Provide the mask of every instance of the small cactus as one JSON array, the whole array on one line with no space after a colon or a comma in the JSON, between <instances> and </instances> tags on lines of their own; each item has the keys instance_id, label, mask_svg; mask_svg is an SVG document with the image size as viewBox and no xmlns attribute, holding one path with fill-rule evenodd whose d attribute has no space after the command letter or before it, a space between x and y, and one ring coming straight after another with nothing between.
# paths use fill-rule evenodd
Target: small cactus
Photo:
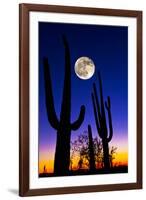
<instances>
[{"instance_id":1,"label":"small cactus","mask_svg":"<svg viewBox=\"0 0 146 200\"><path fill-rule=\"evenodd\" d=\"M95 165L94 150L93 143L92 130L90 125L88 125L88 131L89 145L89 160L90 170L91 172L95 171Z\"/></svg>"}]
</instances>

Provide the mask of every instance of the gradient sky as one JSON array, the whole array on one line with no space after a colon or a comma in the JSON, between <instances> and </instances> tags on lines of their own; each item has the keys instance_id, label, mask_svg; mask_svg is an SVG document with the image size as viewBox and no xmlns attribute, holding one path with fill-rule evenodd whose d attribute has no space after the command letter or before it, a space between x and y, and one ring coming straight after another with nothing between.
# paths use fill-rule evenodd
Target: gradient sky
<instances>
[{"instance_id":1,"label":"gradient sky","mask_svg":"<svg viewBox=\"0 0 146 200\"><path fill-rule=\"evenodd\" d=\"M80 107L82 104L86 106L85 120L81 126L77 131L72 131L72 141L81 133L87 130L87 125L91 124L93 133L93 137L97 136L97 132L95 122L91 98L92 84L95 81L98 89L98 83L96 73L94 75L91 79L86 80L82 80L77 77L74 71L74 64L79 57L86 56L92 59L96 68L96 72L100 69L103 85L104 101L107 97L109 95L111 99L111 106L113 122L113 128L114 132L112 141L110 145L118 146L119 153L127 154L128 136L128 112L127 108L128 102L128 38L128 27L119 26L84 25L74 24L40 22L39 25L39 158L40 168L45 165L52 170L56 140L56 131L50 125L47 118L45 103L44 82L42 61L44 56L48 57L52 82L53 91L53 95L55 103L55 107L58 118L60 117L60 113L64 78L64 48L62 40L63 33L66 37L69 45L71 57L71 66L72 70L71 79L72 101L71 108L72 112L71 121L75 121L79 115Z\"/></svg>"}]
</instances>

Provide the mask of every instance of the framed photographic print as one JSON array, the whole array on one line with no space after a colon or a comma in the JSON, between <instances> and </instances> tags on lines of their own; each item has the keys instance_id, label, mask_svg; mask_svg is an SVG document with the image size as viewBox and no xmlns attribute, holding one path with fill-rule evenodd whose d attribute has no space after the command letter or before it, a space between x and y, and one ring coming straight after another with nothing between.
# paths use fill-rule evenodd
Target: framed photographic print
<instances>
[{"instance_id":1,"label":"framed photographic print","mask_svg":"<svg viewBox=\"0 0 146 200\"><path fill-rule=\"evenodd\" d=\"M43 195L70 193L94 192L103 191L133 189L138 189L142 188L142 11L119 10L96 8L76 7L30 4L20 4L20 148L19 153L20 157L19 168L20 175L19 192L20 196Z\"/></svg>"}]
</instances>

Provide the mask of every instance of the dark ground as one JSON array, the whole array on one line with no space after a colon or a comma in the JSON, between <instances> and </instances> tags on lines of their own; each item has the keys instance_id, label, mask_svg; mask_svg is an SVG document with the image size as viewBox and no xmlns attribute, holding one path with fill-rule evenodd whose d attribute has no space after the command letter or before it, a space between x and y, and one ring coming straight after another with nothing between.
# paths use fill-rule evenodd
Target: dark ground
<instances>
[{"instance_id":1,"label":"dark ground","mask_svg":"<svg viewBox=\"0 0 146 200\"><path fill-rule=\"evenodd\" d=\"M65 176L69 176L82 175L91 175L104 174L108 174L123 173L128 173L128 167L126 166L117 166L119 167L114 167L107 171L108 170L102 169L98 169L94 171L90 171L86 169L87 170L83 169L71 171L69 171L68 175ZM38 175L40 176L38 177L55 177L58 176L53 173L42 173Z\"/></svg>"}]
</instances>

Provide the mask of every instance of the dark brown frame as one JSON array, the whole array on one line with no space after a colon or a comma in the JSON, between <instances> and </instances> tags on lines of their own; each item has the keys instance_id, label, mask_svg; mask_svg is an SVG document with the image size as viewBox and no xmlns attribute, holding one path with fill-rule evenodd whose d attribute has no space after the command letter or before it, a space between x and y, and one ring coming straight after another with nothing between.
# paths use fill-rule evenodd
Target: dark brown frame
<instances>
[{"instance_id":1,"label":"dark brown frame","mask_svg":"<svg viewBox=\"0 0 146 200\"><path fill-rule=\"evenodd\" d=\"M20 102L19 106L20 114L19 129L20 133L19 138L19 195L22 196L45 195L50 195L70 193L98 192L101 191L122 190L137 189L142 189L142 11L120 10L109 9L95 8L76 7L60 6L51 5L29 4L19 4L19 45L20 50L19 53L20 71L19 86ZM31 11L48 12L81 14L96 15L116 16L123 17L133 17L137 19L137 179L136 183L117 184L103 185L86 186L64 187L58 188L30 189L29 186L29 12Z\"/></svg>"}]
</instances>

